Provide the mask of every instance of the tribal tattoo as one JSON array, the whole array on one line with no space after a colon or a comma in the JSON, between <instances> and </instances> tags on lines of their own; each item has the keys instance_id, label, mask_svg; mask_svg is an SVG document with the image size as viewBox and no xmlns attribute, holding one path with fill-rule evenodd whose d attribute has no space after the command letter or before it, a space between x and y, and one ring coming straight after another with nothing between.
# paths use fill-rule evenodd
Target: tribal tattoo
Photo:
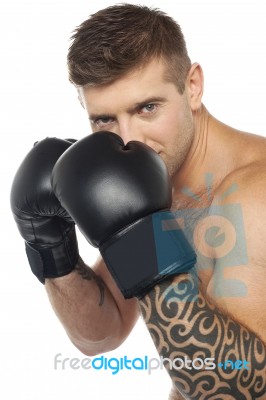
<instances>
[{"instance_id":1,"label":"tribal tattoo","mask_svg":"<svg viewBox=\"0 0 266 400\"><path fill-rule=\"evenodd\" d=\"M158 352L162 358L170 360L164 364L176 388L186 399L201 400L266 400L266 351L264 343L254 333L221 312L210 300L203 296L197 285L197 277L192 273L175 276L168 279L157 285L139 301L142 315ZM195 365L190 363L197 358L199 360L214 359L212 369L206 368L207 364L199 363ZM186 367L172 368L177 358L183 360L190 360Z\"/></svg>"}]
</instances>

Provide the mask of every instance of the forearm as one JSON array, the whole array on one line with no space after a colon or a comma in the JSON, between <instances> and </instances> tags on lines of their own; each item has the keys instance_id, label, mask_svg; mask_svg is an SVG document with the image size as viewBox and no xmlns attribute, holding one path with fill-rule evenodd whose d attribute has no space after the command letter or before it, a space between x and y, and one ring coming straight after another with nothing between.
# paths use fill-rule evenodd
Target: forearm
<instances>
[{"instance_id":1,"label":"forearm","mask_svg":"<svg viewBox=\"0 0 266 400\"><path fill-rule=\"evenodd\" d=\"M190 275L182 274L171 280L167 280L156 286L140 301L141 311L159 354L164 358L174 360L178 358L193 360L197 358L203 360L207 358L213 358L216 365L214 369L208 370L204 367L199 369L191 368L170 369L167 362L166 367L176 387L182 394L190 399L209 399L211 395L219 395L221 399L241 400L266 399L266 357L264 344L255 334L225 315L209 301L197 289L198 295L195 294L195 279ZM227 366L227 370L217 365L223 363L229 359L246 361L248 369L232 369Z\"/></svg>"},{"instance_id":2,"label":"forearm","mask_svg":"<svg viewBox=\"0 0 266 400\"><path fill-rule=\"evenodd\" d=\"M92 269L85 265L80 258L77 265L73 272L63 277L54 279L46 279L45 284L49 299L56 314L63 325L69 337L76 347L80 349L83 353L91 356L111 350L118 346L120 342L120 334L121 320L119 311L113 298L103 281L96 275Z\"/></svg>"}]
</instances>

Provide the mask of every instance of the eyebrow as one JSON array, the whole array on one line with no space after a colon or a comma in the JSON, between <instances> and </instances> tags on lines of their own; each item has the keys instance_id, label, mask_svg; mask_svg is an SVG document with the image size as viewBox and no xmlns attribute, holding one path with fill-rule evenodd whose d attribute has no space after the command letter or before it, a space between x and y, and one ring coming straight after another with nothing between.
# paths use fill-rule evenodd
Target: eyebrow
<instances>
[{"instance_id":1,"label":"eyebrow","mask_svg":"<svg viewBox=\"0 0 266 400\"><path fill-rule=\"evenodd\" d=\"M132 107L128 108L126 111L131 114L140 109L146 105L152 103L156 103L158 102L163 103L167 101L166 97L154 96L143 100L143 101L135 103ZM89 115L89 119L92 120L94 120L101 117L101 118L105 117L114 118L115 116L114 114L104 113L93 113Z\"/></svg>"}]
</instances>

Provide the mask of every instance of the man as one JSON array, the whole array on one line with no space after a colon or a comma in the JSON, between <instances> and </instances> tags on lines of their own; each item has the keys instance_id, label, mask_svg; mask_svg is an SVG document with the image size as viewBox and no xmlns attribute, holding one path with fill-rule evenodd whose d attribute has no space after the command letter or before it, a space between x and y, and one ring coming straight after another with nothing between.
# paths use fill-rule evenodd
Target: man
<instances>
[{"instance_id":1,"label":"man","mask_svg":"<svg viewBox=\"0 0 266 400\"><path fill-rule=\"evenodd\" d=\"M101 10L79 26L75 32L68 56L69 79L77 88L79 99L88 115L93 132L104 131L114 132L126 143L132 140L142 142L154 150L166 164L171 179L172 191L172 208L181 224L187 219L193 232L193 244L198 255L197 275L180 273L159 282L140 299L125 300L101 257L91 269L80 258L75 268L69 268L55 277L45 279L45 287L55 311L75 346L84 353L91 356L117 348L128 336L141 312L160 355L173 361L178 358L190 360L189 368L172 368L166 363L166 368L173 381L172 399L266 399L266 315L265 311L266 253L264 244L265 228L265 160L266 140L261 137L238 131L216 120L202 104L203 84L203 73L199 63L191 64L180 27L169 17L159 11L127 4ZM195 358L215 360L216 366L212 370L192 363ZM191 297L191 288L197 285L198 294ZM77 250L71 260L71 266L77 262ZM28 250L30 261L36 257ZM224 236L217 234L217 225ZM60 156L59 152L52 163Z\"/></svg>"}]
</instances>

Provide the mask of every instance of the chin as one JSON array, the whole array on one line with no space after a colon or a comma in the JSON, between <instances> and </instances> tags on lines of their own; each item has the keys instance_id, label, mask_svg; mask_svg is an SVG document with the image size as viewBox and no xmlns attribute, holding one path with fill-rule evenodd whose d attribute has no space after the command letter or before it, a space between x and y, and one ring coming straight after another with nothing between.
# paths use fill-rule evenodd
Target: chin
<instances>
[{"instance_id":1,"label":"chin","mask_svg":"<svg viewBox=\"0 0 266 400\"><path fill-rule=\"evenodd\" d=\"M170 176L171 179L176 173L179 168L178 164L170 159L169 158L164 152L160 151L159 150L158 154L163 160L167 168L169 176Z\"/></svg>"}]
</instances>

